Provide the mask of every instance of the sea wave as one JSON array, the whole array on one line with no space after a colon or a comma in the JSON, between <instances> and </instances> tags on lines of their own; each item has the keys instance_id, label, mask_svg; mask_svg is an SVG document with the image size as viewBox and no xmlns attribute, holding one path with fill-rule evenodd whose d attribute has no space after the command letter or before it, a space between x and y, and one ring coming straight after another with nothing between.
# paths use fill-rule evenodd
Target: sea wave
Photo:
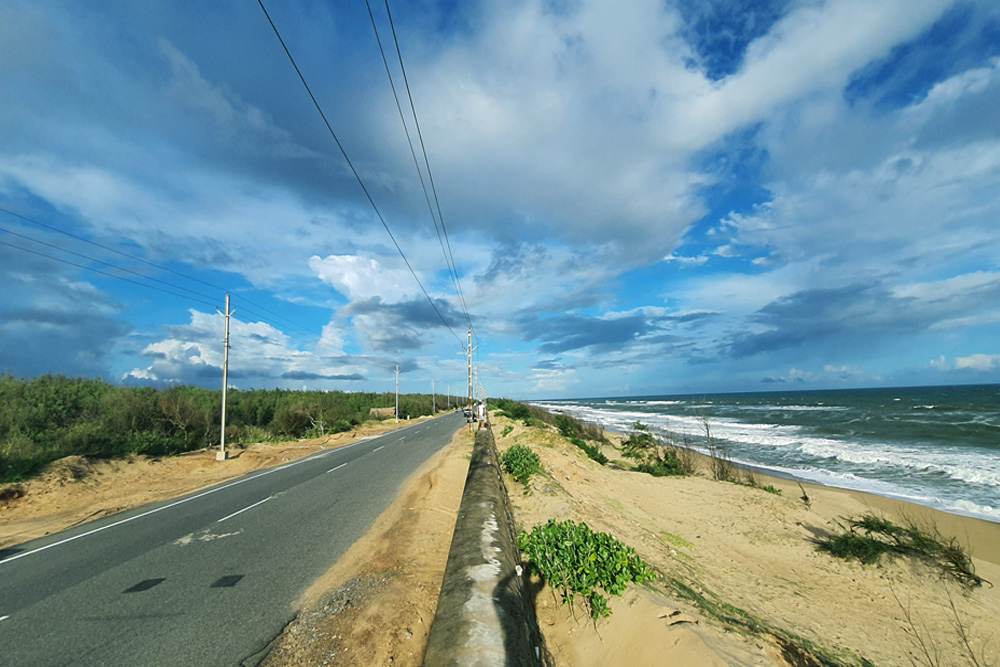
<instances>
[{"instance_id":1,"label":"sea wave","mask_svg":"<svg viewBox=\"0 0 1000 667\"><path fill-rule=\"evenodd\" d=\"M843 406L809 405L776 405L739 405L740 410L761 411L801 411L806 412L810 411L835 412L848 411L850 408Z\"/></svg>"},{"instance_id":2,"label":"sea wave","mask_svg":"<svg viewBox=\"0 0 1000 667\"><path fill-rule=\"evenodd\" d=\"M734 461L780 475L797 477L825 485L887 496L994 521L1000 520L1000 510L991 499L997 497L1000 486L1000 460L989 446L911 442L872 441L859 437L826 437L815 432L815 425L808 422L771 424L756 422L749 410L788 410L818 407L798 405L730 406L720 402L706 419L693 413L697 408L689 404L673 409L668 402L635 401L615 406L596 404L551 403L536 404L551 410L564 411L584 421L598 423L611 430L627 432L637 420L673 440L685 443L704 453L706 422L715 442L725 443ZM893 423L922 424L920 419L898 419L898 415L870 415L842 422L897 418ZM939 427L960 427L969 423L964 421L960 424L936 422ZM731 406L732 410L725 418L717 413ZM840 406L821 406L827 409L846 410ZM992 412L975 420L993 418ZM929 416L932 412L924 408L923 413ZM979 422L977 426L993 426Z\"/></svg>"}]
</instances>

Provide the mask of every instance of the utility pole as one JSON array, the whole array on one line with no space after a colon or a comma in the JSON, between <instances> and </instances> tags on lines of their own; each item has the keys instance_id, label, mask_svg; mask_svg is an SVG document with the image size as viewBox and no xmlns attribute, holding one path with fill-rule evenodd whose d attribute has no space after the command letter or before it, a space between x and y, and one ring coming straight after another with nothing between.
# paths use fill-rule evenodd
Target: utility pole
<instances>
[{"instance_id":1,"label":"utility pole","mask_svg":"<svg viewBox=\"0 0 1000 667\"><path fill-rule=\"evenodd\" d=\"M225 318L225 337L223 341L224 347L223 376L220 439L220 449L217 453L217 461L223 461L227 459L228 455L225 448L226 411L228 376L228 353L230 346L229 340L230 318L236 310L230 311L230 296L227 292L225 304L225 312L223 313L216 308L217 312Z\"/></svg>"},{"instance_id":2,"label":"utility pole","mask_svg":"<svg viewBox=\"0 0 1000 667\"><path fill-rule=\"evenodd\" d=\"M434 381L432 378L432 414L436 414L436 395L434 387Z\"/></svg>"},{"instance_id":3,"label":"utility pole","mask_svg":"<svg viewBox=\"0 0 1000 667\"><path fill-rule=\"evenodd\" d=\"M398 363L395 368L396 387L395 390L395 423L399 423L399 368Z\"/></svg>"},{"instance_id":4,"label":"utility pole","mask_svg":"<svg viewBox=\"0 0 1000 667\"><path fill-rule=\"evenodd\" d=\"M472 333L471 328L468 331L468 345L463 347L467 350L468 356L467 366L468 374L468 402L469 414L468 418L469 432L472 433L473 407L473 374L472 355L475 348L472 345Z\"/></svg>"}]
</instances>

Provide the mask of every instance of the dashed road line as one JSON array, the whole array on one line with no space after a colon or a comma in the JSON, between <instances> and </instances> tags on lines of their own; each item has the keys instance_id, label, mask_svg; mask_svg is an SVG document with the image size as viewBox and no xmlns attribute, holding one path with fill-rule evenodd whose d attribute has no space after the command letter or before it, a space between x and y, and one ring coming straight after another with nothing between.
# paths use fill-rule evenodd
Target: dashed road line
<instances>
[{"instance_id":1,"label":"dashed road line","mask_svg":"<svg viewBox=\"0 0 1000 667\"><path fill-rule=\"evenodd\" d=\"M6 620L6 619L10 618L10 615L5 615L1 617L0 616L0 621Z\"/></svg>"},{"instance_id":2,"label":"dashed road line","mask_svg":"<svg viewBox=\"0 0 1000 667\"><path fill-rule=\"evenodd\" d=\"M328 470L327 473L329 473L344 467L349 464L345 463L344 463Z\"/></svg>"},{"instance_id":3,"label":"dashed road line","mask_svg":"<svg viewBox=\"0 0 1000 667\"><path fill-rule=\"evenodd\" d=\"M373 450L373 453L378 451L384 448L384 445L378 447Z\"/></svg>"},{"instance_id":4,"label":"dashed road line","mask_svg":"<svg viewBox=\"0 0 1000 667\"><path fill-rule=\"evenodd\" d=\"M217 522L221 522L225 521L230 518L234 517L246 511L264 503L273 498L275 496L270 496L253 504L237 511L225 517L218 520Z\"/></svg>"}]
</instances>

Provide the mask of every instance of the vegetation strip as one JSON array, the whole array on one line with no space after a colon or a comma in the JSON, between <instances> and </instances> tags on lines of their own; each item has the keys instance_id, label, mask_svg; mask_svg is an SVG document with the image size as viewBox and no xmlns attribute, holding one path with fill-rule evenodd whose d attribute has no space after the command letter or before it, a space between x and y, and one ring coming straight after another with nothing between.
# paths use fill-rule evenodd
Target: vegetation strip
<instances>
[{"instance_id":1,"label":"vegetation strip","mask_svg":"<svg viewBox=\"0 0 1000 667\"><path fill-rule=\"evenodd\" d=\"M32 477L50 462L69 455L103 458L121 457L131 453L153 456L173 455L220 443L221 391L182 385L161 390L150 387L119 387L100 380L47 375L27 381L0 374L0 465L0 483L17 482ZM394 415L395 393L266 390L228 391L226 442L239 443L291 440L347 431L377 415L382 419ZM399 416L413 418L433 414L433 396L408 393L399 397Z\"/></svg>"}]
</instances>

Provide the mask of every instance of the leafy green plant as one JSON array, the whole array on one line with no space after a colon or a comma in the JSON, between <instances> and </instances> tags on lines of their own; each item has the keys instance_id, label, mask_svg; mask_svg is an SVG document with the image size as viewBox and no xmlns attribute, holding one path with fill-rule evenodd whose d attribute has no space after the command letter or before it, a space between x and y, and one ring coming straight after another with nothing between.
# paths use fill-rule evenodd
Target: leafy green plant
<instances>
[{"instance_id":1,"label":"leafy green plant","mask_svg":"<svg viewBox=\"0 0 1000 667\"><path fill-rule=\"evenodd\" d=\"M501 436L501 437L505 438L508 435L513 431L513 426L511 425L506 425L502 431Z\"/></svg>"},{"instance_id":2,"label":"leafy green plant","mask_svg":"<svg viewBox=\"0 0 1000 667\"><path fill-rule=\"evenodd\" d=\"M516 444L506 450L500 459L504 468L516 481L526 485L532 475L539 472L543 469L538 455L527 446Z\"/></svg>"},{"instance_id":3,"label":"leafy green plant","mask_svg":"<svg viewBox=\"0 0 1000 667\"><path fill-rule=\"evenodd\" d=\"M620 596L630 582L642 583L655 577L653 572L634 550L605 533L595 533L584 523L569 521L557 522L551 518L546 524L533 527L530 533L522 530L518 537L518 545L528 558L529 569L537 573L561 594L563 604L571 604L581 598L592 619L610 616L611 612L606 595Z\"/></svg>"},{"instance_id":4,"label":"leafy green plant","mask_svg":"<svg viewBox=\"0 0 1000 667\"><path fill-rule=\"evenodd\" d=\"M840 521L842 533L818 540L818 549L843 559L856 558L864 564L874 564L885 554L914 557L934 565L966 587L980 587L985 580L975 574L975 568L970 556L955 538L945 538L933 527L926 532L912 522L905 526L900 526L885 518L872 514L866 514L859 517L845 518Z\"/></svg>"},{"instance_id":5,"label":"leafy green plant","mask_svg":"<svg viewBox=\"0 0 1000 667\"><path fill-rule=\"evenodd\" d=\"M774 495L782 495L781 489L778 489L772 485L769 485L761 487L763 491L770 493Z\"/></svg>"}]
</instances>

